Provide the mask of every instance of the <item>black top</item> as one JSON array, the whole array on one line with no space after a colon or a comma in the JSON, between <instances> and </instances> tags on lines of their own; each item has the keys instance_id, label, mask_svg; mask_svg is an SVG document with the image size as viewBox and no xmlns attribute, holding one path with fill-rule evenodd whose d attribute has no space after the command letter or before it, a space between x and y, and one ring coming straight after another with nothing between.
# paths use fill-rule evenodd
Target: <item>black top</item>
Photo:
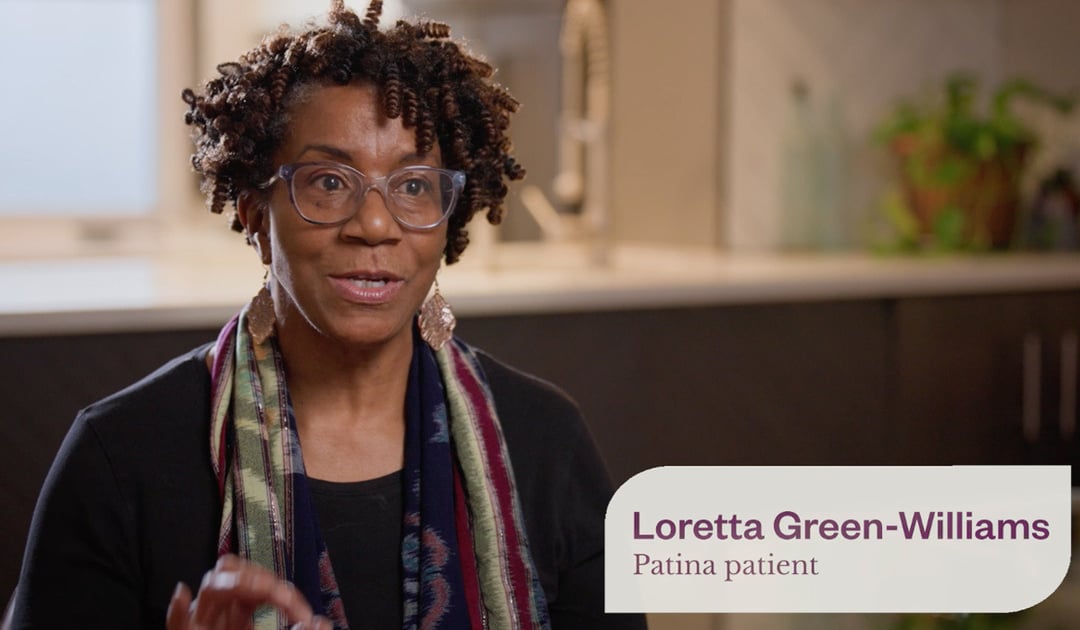
<instances>
[{"instance_id":1,"label":"black top","mask_svg":"<svg viewBox=\"0 0 1080 630\"><path fill-rule=\"evenodd\" d=\"M138 383L86 408L78 415L51 468L35 510L15 599L12 628L80 627L163 628L166 608L178 580L197 588L203 574L215 564L221 506L217 484L209 462L210 378L204 359L208 345L178 357ZM553 629L644 628L641 616L603 615L603 518L612 490L603 465L576 406L561 390L480 354L481 363L491 387L510 456L532 554L550 607Z\"/></svg>"},{"instance_id":2,"label":"black top","mask_svg":"<svg viewBox=\"0 0 1080 630\"><path fill-rule=\"evenodd\" d=\"M335 576L351 630L401 628L403 615L401 540L403 527L402 471L367 481L344 483L307 479L323 537L333 564Z\"/></svg>"}]
</instances>

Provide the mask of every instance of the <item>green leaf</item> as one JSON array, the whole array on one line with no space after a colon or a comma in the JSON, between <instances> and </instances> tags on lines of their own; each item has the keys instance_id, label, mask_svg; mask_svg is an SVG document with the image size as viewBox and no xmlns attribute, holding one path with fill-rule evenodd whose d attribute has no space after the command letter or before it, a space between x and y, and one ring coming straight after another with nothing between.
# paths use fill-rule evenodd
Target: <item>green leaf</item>
<instances>
[{"instance_id":1,"label":"green leaf","mask_svg":"<svg viewBox=\"0 0 1080 630\"><path fill-rule=\"evenodd\" d=\"M932 227L936 248L943 251L953 251L962 249L964 242L964 235L966 219L962 210L954 206L950 206L941 210L934 219Z\"/></svg>"},{"instance_id":2,"label":"green leaf","mask_svg":"<svg viewBox=\"0 0 1080 630\"><path fill-rule=\"evenodd\" d=\"M882 202L882 210L889 223L896 232L902 242L914 243L918 241L919 233L918 221L905 202L902 196L897 191L890 191L884 198Z\"/></svg>"},{"instance_id":3,"label":"green leaf","mask_svg":"<svg viewBox=\"0 0 1080 630\"><path fill-rule=\"evenodd\" d=\"M955 155L951 155L943 158L934 171L930 178L931 183L938 186L955 186L964 182L972 176L975 170L975 165L969 160L961 156Z\"/></svg>"},{"instance_id":4,"label":"green leaf","mask_svg":"<svg viewBox=\"0 0 1080 630\"><path fill-rule=\"evenodd\" d=\"M974 142L973 151L976 157L980 160L985 161L994 157L997 153L997 142L994 133L988 129L982 129L977 135Z\"/></svg>"}]
</instances>

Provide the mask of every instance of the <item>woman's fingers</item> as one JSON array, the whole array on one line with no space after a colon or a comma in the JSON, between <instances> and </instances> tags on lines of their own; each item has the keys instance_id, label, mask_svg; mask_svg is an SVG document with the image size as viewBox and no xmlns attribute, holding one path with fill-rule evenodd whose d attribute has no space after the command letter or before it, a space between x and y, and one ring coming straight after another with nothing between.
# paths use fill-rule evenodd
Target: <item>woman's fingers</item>
<instances>
[{"instance_id":1,"label":"woman's fingers","mask_svg":"<svg viewBox=\"0 0 1080 630\"><path fill-rule=\"evenodd\" d=\"M218 566L205 577L196 602L193 619L196 624L209 625L215 620L225 616L234 616L239 609L245 616L250 616L258 606L269 605L279 609L290 621L307 623L311 621L313 613L304 596L291 584L278 578L275 574L264 568L234 557L223 557Z\"/></svg>"},{"instance_id":2,"label":"woman's fingers","mask_svg":"<svg viewBox=\"0 0 1080 630\"><path fill-rule=\"evenodd\" d=\"M332 630L333 626L327 619L315 616L305 598L292 584L278 578L273 572L233 555L226 555L219 559L214 569L206 573L195 600L186 585L178 584L167 611L167 630L188 630L192 628L249 628L255 611L259 606L268 605L276 608L298 627L307 630Z\"/></svg>"},{"instance_id":3,"label":"woman's fingers","mask_svg":"<svg viewBox=\"0 0 1080 630\"><path fill-rule=\"evenodd\" d=\"M185 630L188 626L192 597L190 589L182 583L178 583L171 599L167 610L166 623L167 630Z\"/></svg>"},{"instance_id":4,"label":"woman's fingers","mask_svg":"<svg viewBox=\"0 0 1080 630\"><path fill-rule=\"evenodd\" d=\"M320 616L314 616L309 623L297 623L290 627L290 630L334 630L332 622L327 618Z\"/></svg>"},{"instance_id":5,"label":"woman's fingers","mask_svg":"<svg viewBox=\"0 0 1080 630\"><path fill-rule=\"evenodd\" d=\"M238 569L249 563L238 556L234 554L227 554L219 557L215 565L215 569L233 570Z\"/></svg>"}]
</instances>

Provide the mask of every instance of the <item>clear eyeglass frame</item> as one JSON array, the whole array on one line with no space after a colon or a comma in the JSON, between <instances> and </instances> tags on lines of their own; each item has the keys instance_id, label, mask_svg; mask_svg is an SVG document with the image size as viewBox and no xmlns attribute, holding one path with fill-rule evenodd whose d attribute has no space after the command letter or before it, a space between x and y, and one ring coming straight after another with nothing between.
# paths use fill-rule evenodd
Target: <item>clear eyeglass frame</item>
<instances>
[{"instance_id":1,"label":"clear eyeglass frame","mask_svg":"<svg viewBox=\"0 0 1080 630\"><path fill-rule=\"evenodd\" d=\"M329 161L287 163L279 167L278 172L263 184L260 188L267 189L277 181L283 181L287 186L291 203L294 209L303 220L314 225L325 226L341 225L353 219L360 210L368 193L373 188L380 192L387 210L399 224L411 230L423 231L435 229L449 218L461 196L466 180L466 174L461 171L439 168L423 165L406 166L395 170L381 177L370 177L350 166L342 163ZM354 200L352 211L342 218L330 221L321 221L305 215L295 195L294 177L298 171L306 167L320 167L332 168L340 171L359 184L352 196ZM436 174L448 177L451 183L451 198L445 202L442 216L436 221L425 224L413 224L401 217L389 187L390 182L408 173Z\"/></svg>"}]
</instances>

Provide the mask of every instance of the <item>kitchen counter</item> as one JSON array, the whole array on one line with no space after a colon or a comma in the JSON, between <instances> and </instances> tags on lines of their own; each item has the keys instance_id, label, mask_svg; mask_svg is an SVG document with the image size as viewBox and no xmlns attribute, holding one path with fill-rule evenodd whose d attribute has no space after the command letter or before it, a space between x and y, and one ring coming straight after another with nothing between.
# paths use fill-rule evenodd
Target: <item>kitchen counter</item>
<instances>
[{"instance_id":1,"label":"kitchen counter","mask_svg":"<svg viewBox=\"0 0 1080 630\"><path fill-rule=\"evenodd\" d=\"M441 290L461 316L632 309L727 304L838 300L1080 289L1080 254L1040 255L1028 254L922 257L877 257L864 254L829 254L737 255L699 249L621 244L609 252L607 265L589 264L592 252L576 244L504 244L485 252L468 251L461 262L440 272ZM227 246L153 256L13 261L0 262L0 336L15 336L215 327L230 316L254 293L263 272L252 252L236 242Z\"/></svg>"}]
</instances>

